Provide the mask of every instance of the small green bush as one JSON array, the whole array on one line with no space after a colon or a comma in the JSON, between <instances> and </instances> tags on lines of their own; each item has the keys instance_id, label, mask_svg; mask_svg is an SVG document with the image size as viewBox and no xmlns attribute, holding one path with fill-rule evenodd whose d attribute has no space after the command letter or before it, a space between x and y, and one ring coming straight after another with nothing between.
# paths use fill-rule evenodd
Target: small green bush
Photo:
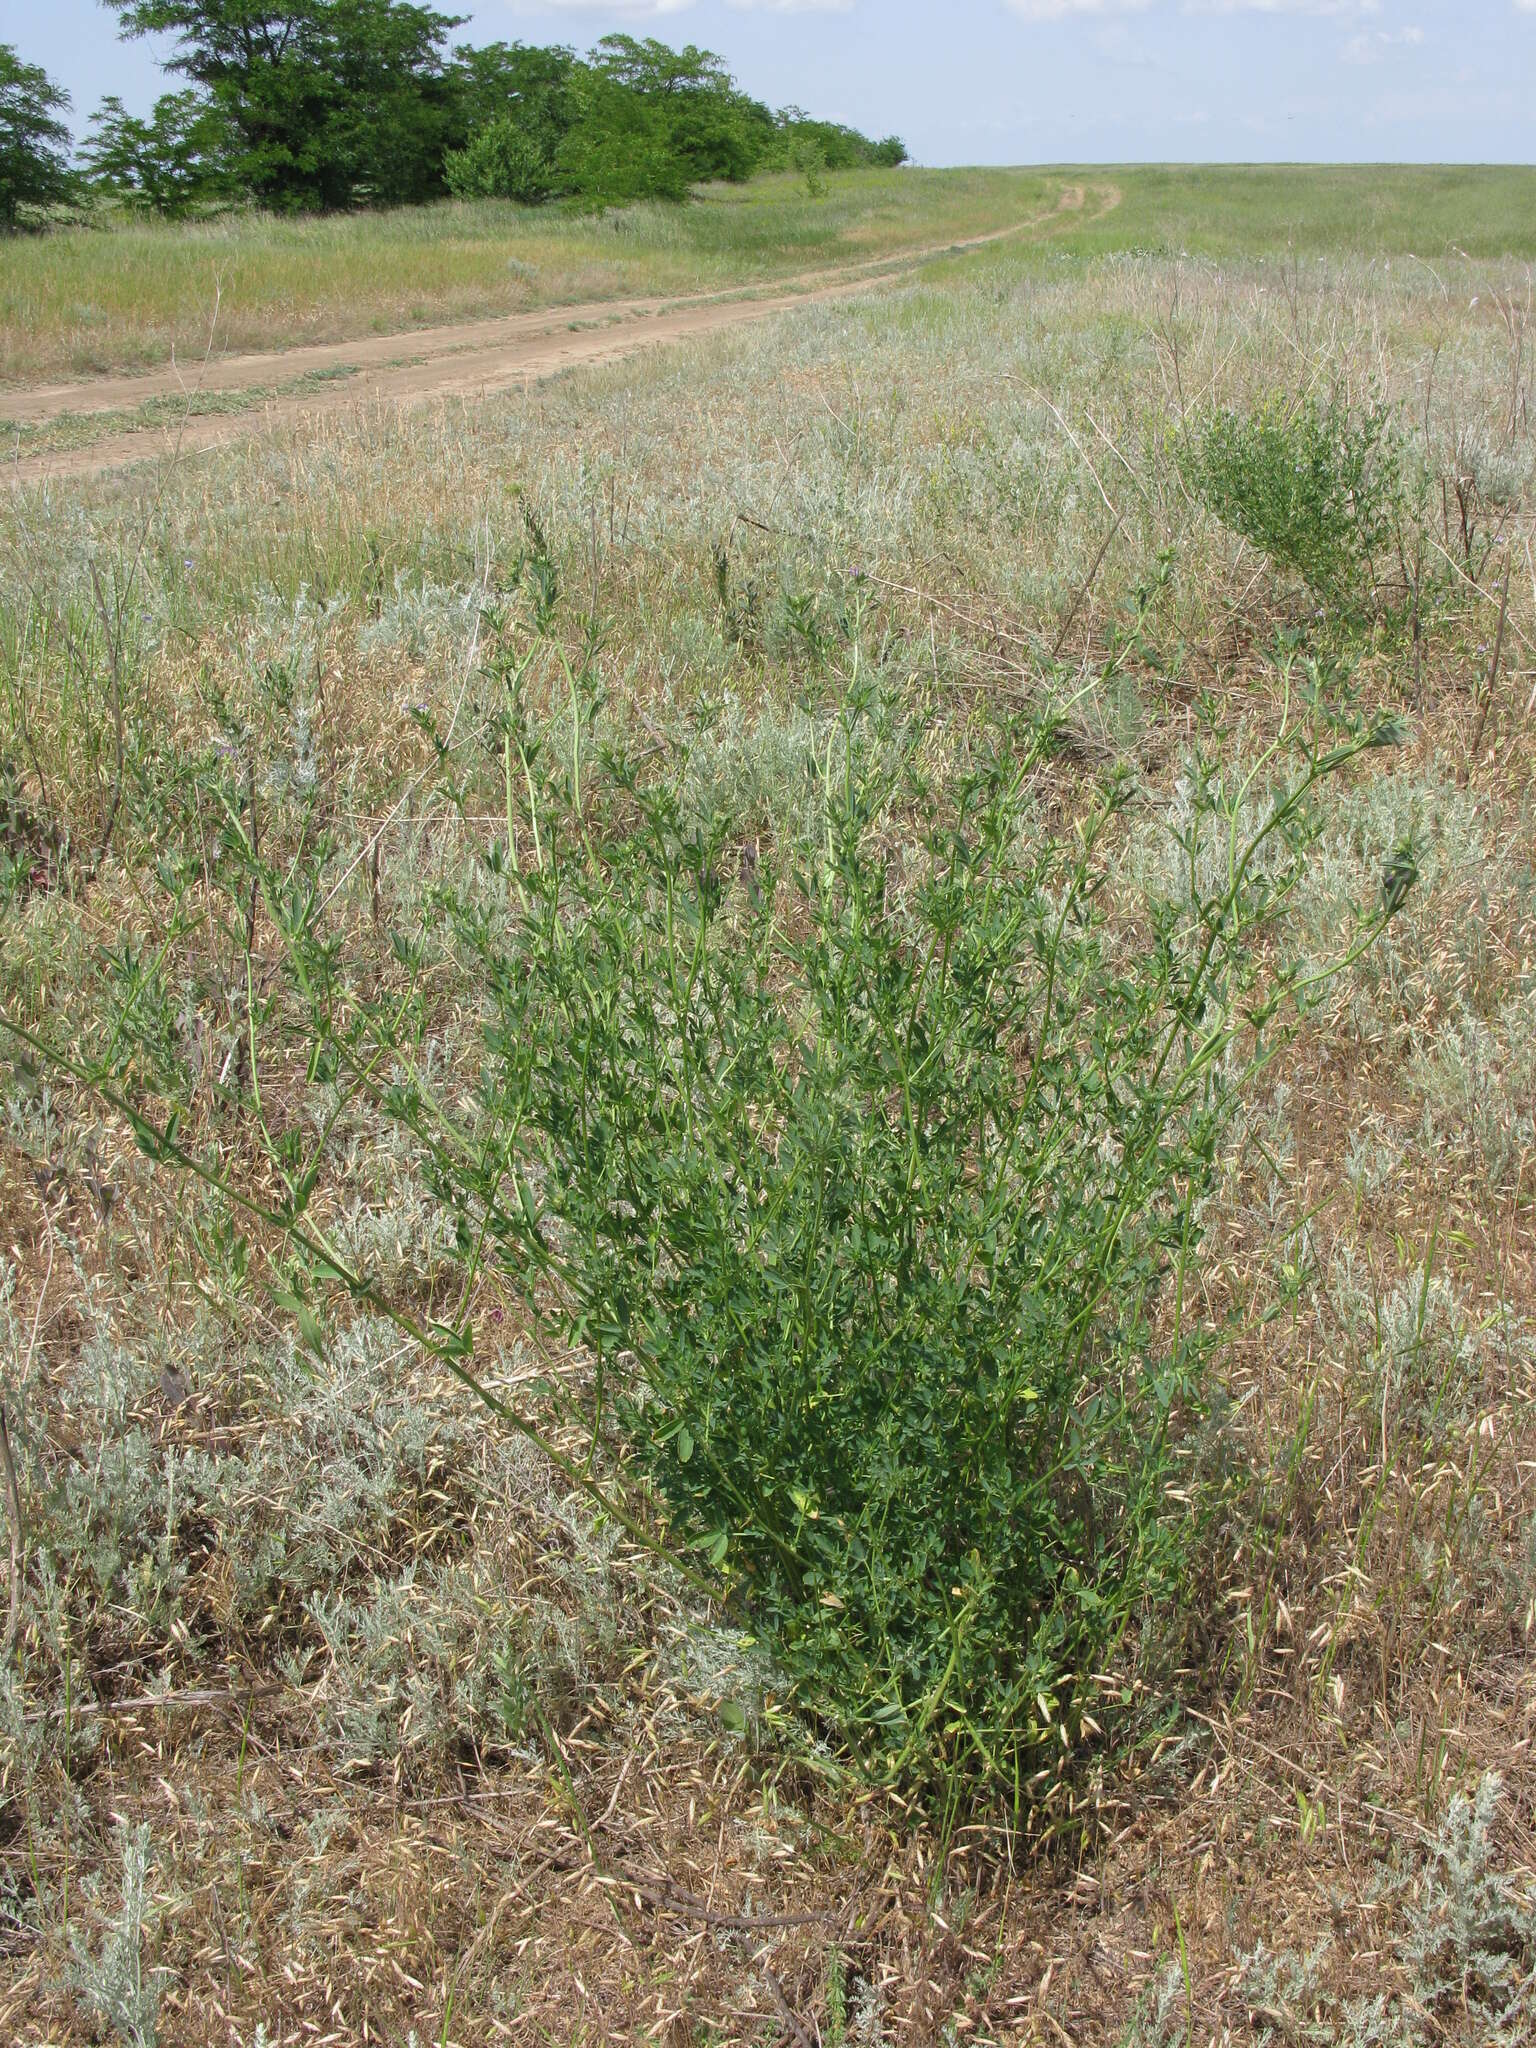
<instances>
[{"instance_id":1,"label":"small green bush","mask_svg":"<svg viewBox=\"0 0 1536 2048\"><path fill-rule=\"evenodd\" d=\"M1250 414L1226 408L1210 416L1184 450L1183 467L1191 491L1221 520L1281 566L1296 573L1320 599L1350 613L1370 608L1378 593L1377 561L1396 533L1405 493L1401 446L1390 409L1379 404L1353 410L1339 394L1292 401L1276 395Z\"/></svg>"},{"instance_id":2,"label":"small green bush","mask_svg":"<svg viewBox=\"0 0 1536 2048\"><path fill-rule=\"evenodd\" d=\"M554 171L542 146L510 115L501 115L478 130L462 150L449 152L445 161L445 177L449 190L459 198L501 198L524 204L537 204L549 198L554 188Z\"/></svg>"},{"instance_id":3,"label":"small green bush","mask_svg":"<svg viewBox=\"0 0 1536 2048\"><path fill-rule=\"evenodd\" d=\"M664 1539L769 1651L800 1709L872 1773L960 1801L1043 1802L1138 1697L1138 1680L1181 1644L1201 1529L1210 1331L1192 1319L1202 1215L1232 1104L1321 980L1274 961L1275 928L1315 837L1313 791L1380 734L1333 731L1320 711L1241 778L1197 757L1176 816L1177 886L1111 912L1105 886L1135 782L1117 775L1089 794L1070 833L1051 828L1035 795L1057 740L1049 716L973 734L959 769L928 777L926 727L854 676L806 759L813 787L767 843L738 811L709 807L686 762L649 781L621 754L592 758L596 700L590 669L573 675L568 723L540 724L522 694L533 655L504 655L489 676L498 829L449 885L386 932L393 972L374 987L331 925L330 845L303 823L316 791L294 782L286 851L271 814L258 851L238 821L247 769L216 800L228 821L215 863L160 864L165 886L227 891L227 930L245 932L253 890L281 943L282 988L270 981L251 1034L301 1048L314 1099L261 1131L287 1251L280 1293L313 1350L327 1347L327 1281L386 1308L391 1286L306 1214L342 1100L361 1090L396 1135L413 1139L445 1216L453 1322L425 1324L406 1295L389 1312L469 1377L479 1275L495 1266L545 1329L593 1361L585 1407L562 1378L544 1389L553 1411L591 1436L584 1469L537 1418L490 1400L639 1534L647 1512L624 1488L642 1476L665 1512ZM149 982L131 973L104 1056L150 1154L190 1165L161 1119L182 1086ZM442 976L479 996L479 1075L443 1082L425 990ZM486 817L485 752L450 749L422 710L446 788L466 821ZM1267 808L1253 800L1293 744L1295 779ZM166 930L207 921L168 904Z\"/></svg>"},{"instance_id":4,"label":"small green bush","mask_svg":"<svg viewBox=\"0 0 1536 2048\"><path fill-rule=\"evenodd\" d=\"M1240 1028L1273 1024L1288 979L1260 993L1251 946L1288 890L1310 834L1309 789L1365 741L1317 756L1246 843L1235 824L1245 797L1204 776L1183 849L1192 874L1215 827L1227 861L1214 893L1148 906L1138 944L1117 943L1100 898L1105 846L1133 789L1116 780L1068 841L1044 831L1029 791L1053 740L1049 723L1002 736L949 791L923 782L919 733L899 727L890 706L854 695L820 762L822 837L784 851L776 872L727 815L690 825L674 787L642 787L620 761L583 789L579 743L556 772L513 713L506 731L508 835L445 906L488 1005L480 1116L471 1147L444 1143L414 1088L397 1090L393 1110L426 1136L465 1251L485 1249L598 1360L595 1431L608 1413L669 1508L675 1537L717 1570L810 1711L877 1772L1003 1794L1016 1807L1043 1795L1129 1696L1132 1639L1178 1630L1198 1518L1192 1460L1204 1413L1206 1341L1183 1311Z\"/></svg>"}]
</instances>

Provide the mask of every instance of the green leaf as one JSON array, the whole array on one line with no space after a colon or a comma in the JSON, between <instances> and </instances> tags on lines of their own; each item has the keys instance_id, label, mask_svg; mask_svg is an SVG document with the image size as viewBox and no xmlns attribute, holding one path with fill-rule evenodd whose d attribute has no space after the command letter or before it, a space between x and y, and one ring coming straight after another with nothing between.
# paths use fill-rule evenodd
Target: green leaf
<instances>
[{"instance_id":1,"label":"green leaf","mask_svg":"<svg viewBox=\"0 0 1536 2048\"><path fill-rule=\"evenodd\" d=\"M272 1297L276 1305L291 1314L297 1323L303 1345L318 1358L323 1358L323 1336L319 1318L311 1306L292 1290L274 1290Z\"/></svg>"}]
</instances>

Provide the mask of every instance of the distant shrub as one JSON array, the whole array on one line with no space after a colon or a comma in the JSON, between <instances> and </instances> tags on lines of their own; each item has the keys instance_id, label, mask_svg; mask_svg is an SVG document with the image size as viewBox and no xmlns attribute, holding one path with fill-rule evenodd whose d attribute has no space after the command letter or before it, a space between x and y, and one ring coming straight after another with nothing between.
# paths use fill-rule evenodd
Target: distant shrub
<instances>
[{"instance_id":1,"label":"distant shrub","mask_svg":"<svg viewBox=\"0 0 1536 2048\"><path fill-rule=\"evenodd\" d=\"M1209 417L1183 455L1186 479L1195 495L1221 520L1283 567L1295 572L1323 601L1347 611L1369 609L1377 597L1377 561L1394 537L1404 495L1402 455L1390 408L1376 404L1356 410L1334 394L1294 402L1275 396L1250 414L1226 408Z\"/></svg>"}]
</instances>

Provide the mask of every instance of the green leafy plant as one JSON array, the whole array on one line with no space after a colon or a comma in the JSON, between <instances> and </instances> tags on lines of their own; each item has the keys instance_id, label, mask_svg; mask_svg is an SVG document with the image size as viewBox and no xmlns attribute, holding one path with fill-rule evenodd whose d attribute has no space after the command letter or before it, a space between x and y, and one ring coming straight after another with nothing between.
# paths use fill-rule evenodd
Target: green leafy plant
<instances>
[{"instance_id":1,"label":"green leafy plant","mask_svg":"<svg viewBox=\"0 0 1536 2048\"><path fill-rule=\"evenodd\" d=\"M188 903L211 875L229 898L221 925L237 948L259 913L279 942L236 1075L281 1197L260 1201L178 1138L174 1042L154 962L123 956L121 1018L96 1069L152 1156L199 1172L282 1233L280 1295L320 1351L336 1281L430 1347L639 1535L649 1513L597 1459L618 1448L665 1509L665 1545L759 1634L804 1710L875 1775L1022 1807L1044 1800L1129 1703L1157 1644L1176 1644L1201 1523L1198 1463L1211 1335L1189 1315L1202 1212L1229 1107L1327 973L1261 964L1277 917L1304 868L1318 785L1386 734L1333 728L1316 704L1240 782L1201 760L1174 830L1188 883L1123 927L1101 893L1133 781L1107 778L1068 835L1049 829L1033 794L1056 744L1049 716L979 734L962 773L937 783L923 771L923 728L855 668L817 752L807 830L761 851L731 812L691 810L685 771L647 781L622 754L593 755L596 654L570 669L565 721L534 717L527 682L543 641L514 656L503 628L492 723L502 828L416 925L390 929L391 974L372 983L337 944L323 830L272 819L259 837L232 775L218 855L183 865ZM460 1307L433 1321L387 1296L309 1213L332 1132L357 1094L415 1142L448 1224ZM476 1283L492 1267L592 1369L586 1406L552 1378L547 1399L590 1439L584 1462L485 1387L473 1365ZM483 1053L471 1102L433 1079L431 1012L421 988L446 943L482 1004ZM423 717L446 787L467 818L484 814L484 782ZM261 1074L299 1046L314 1100L275 1112ZM1256 787L1295 752L1291 778L1253 824ZM168 908L165 949L206 917Z\"/></svg>"},{"instance_id":2,"label":"green leafy plant","mask_svg":"<svg viewBox=\"0 0 1536 2048\"><path fill-rule=\"evenodd\" d=\"M807 197L813 200L820 200L826 197L828 189L826 156L818 141L813 137L795 139L790 146L790 165L803 182Z\"/></svg>"},{"instance_id":3,"label":"green leafy plant","mask_svg":"<svg viewBox=\"0 0 1536 2048\"><path fill-rule=\"evenodd\" d=\"M1395 536L1405 495L1402 452L1391 409L1379 403L1353 409L1339 393L1293 401L1276 394L1251 413L1226 408L1208 417L1181 457L1189 488L1215 515L1281 566L1295 572L1319 598L1344 611L1359 610L1364 593L1379 593L1377 563Z\"/></svg>"},{"instance_id":4,"label":"green leafy plant","mask_svg":"<svg viewBox=\"0 0 1536 2048\"><path fill-rule=\"evenodd\" d=\"M554 183L553 169L539 139L510 114L502 114L475 132L463 150L449 152L444 165L448 188L458 198L497 197L525 204L538 204L550 196Z\"/></svg>"}]
</instances>

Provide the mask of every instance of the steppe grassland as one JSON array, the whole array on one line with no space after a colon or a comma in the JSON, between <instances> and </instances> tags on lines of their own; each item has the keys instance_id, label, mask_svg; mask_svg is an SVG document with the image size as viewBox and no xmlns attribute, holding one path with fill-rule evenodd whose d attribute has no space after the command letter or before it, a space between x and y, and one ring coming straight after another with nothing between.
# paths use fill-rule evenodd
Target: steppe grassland
<instances>
[{"instance_id":1,"label":"steppe grassland","mask_svg":"<svg viewBox=\"0 0 1536 2048\"><path fill-rule=\"evenodd\" d=\"M1232 1146L1201 1269L1203 1314L1237 1319L1224 1364L1232 1465L1250 1475L1211 1566L1186 1704L1122 1771L1090 1788L1097 1822L1075 1858L1034 1861L828 1782L802 1729L776 1722L764 1661L368 1317L338 1332L318 1373L270 1304L217 1270L215 1212L143 1162L113 1117L24 1066L9 1076L0 1204L14 1262L4 1335L28 1565L3 1713L5 2027L19 2039L282 2040L311 2027L392 2038L744 2040L818 2029L822 2040L1517 2040L1524 2022L1505 1978L1532 1969L1533 1272L1536 866L1531 781L1536 588L1523 268L1437 255L1435 272L1353 256L1217 263L1120 253L1089 260L980 255L924 284L549 388L520 405L334 420L140 488L17 502L5 512L4 717L42 873L49 817L89 852L108 834L117 682L128 729L126 799L94 885L23 890L7 913L0 999L30 1022L85 1030L155 847L136 773L234 723L268 771L324 787L357 945L459 868L477 824L431 804L420 712L472 733L490 602L537 519L564 590L558 633L600 617L608 732L674 759L767 843L801 817L855 656L926 717L932 766L962 755L982 706L1054 689L1073 708L1039 801L1065 824L1113 759L1141 777L1108 885L1129 910L1159 875L1190 752L1203 741L1240 774L1276 734L1289 634L1293 699L1311 655L1330 686L1409 717L1409 739L1337 790L1287 937L1319 958L1411 835L1420 879L1399 919L1263 1081ZM1395 400L1431 475L1427 547L1451 557L1417 660L1402 633L1339 637L1307 597L1192 502L1176 463L1186 412L1332 383ZM445 1276L440 1220L389 1133L360 1116L325 1204L343 1242L426 1301ZM475 1059L475 991L436 989L443 1075ZM482 1333L502 1385L537 1369L489 1303ZM233 1057L241 996L187 1024Z\"/></svg>"},{"instance_id":2,"label":"steppe grassland","mask_svg":"<svg viewBox=\"0 0 1536 2048\"><path fill-rule=\"evenodd\" d=\"M207 351L262 351L569 303L725 289L1005 228L1052 205L1063 180L1032 172L847 172L829 176L825 195L813 201L799 178L774 175L741 188L717 187L686 207L644 204L598 216L498 202L456 202L370 214L303 219L233 212L194 224L123 220L8 242L0 251L0 380L16 382L144 367L170 359L194 365Z\"/></svg>"},{"instance_id":3,"label":"steppe grassland","mask_svg":"<svg viewBox=\"0 0 1536 2048\"><path fill-rule=\"evenodd\" d=\"M15 383L153 366L170 358L193 365L211 344L220 351L269 350L567 303L723 289L990 232L1047 211L1068 185L1113 186L1122 202L1114 217L1052 227L1049 244L1080 255L1122 248L1228 258L1302 251L1436 260L1457 248L1474 258L1536 256L1536 173L1521 168L1411 169L1130 168L837 172L817 200L792 176L765 177L742 188L715 187L689 207L639 206L597 216L468 201L322 220L231 213L190 225L123 221L11 241L0 249L0 380Z\"/></svg>"}]
</instances>

